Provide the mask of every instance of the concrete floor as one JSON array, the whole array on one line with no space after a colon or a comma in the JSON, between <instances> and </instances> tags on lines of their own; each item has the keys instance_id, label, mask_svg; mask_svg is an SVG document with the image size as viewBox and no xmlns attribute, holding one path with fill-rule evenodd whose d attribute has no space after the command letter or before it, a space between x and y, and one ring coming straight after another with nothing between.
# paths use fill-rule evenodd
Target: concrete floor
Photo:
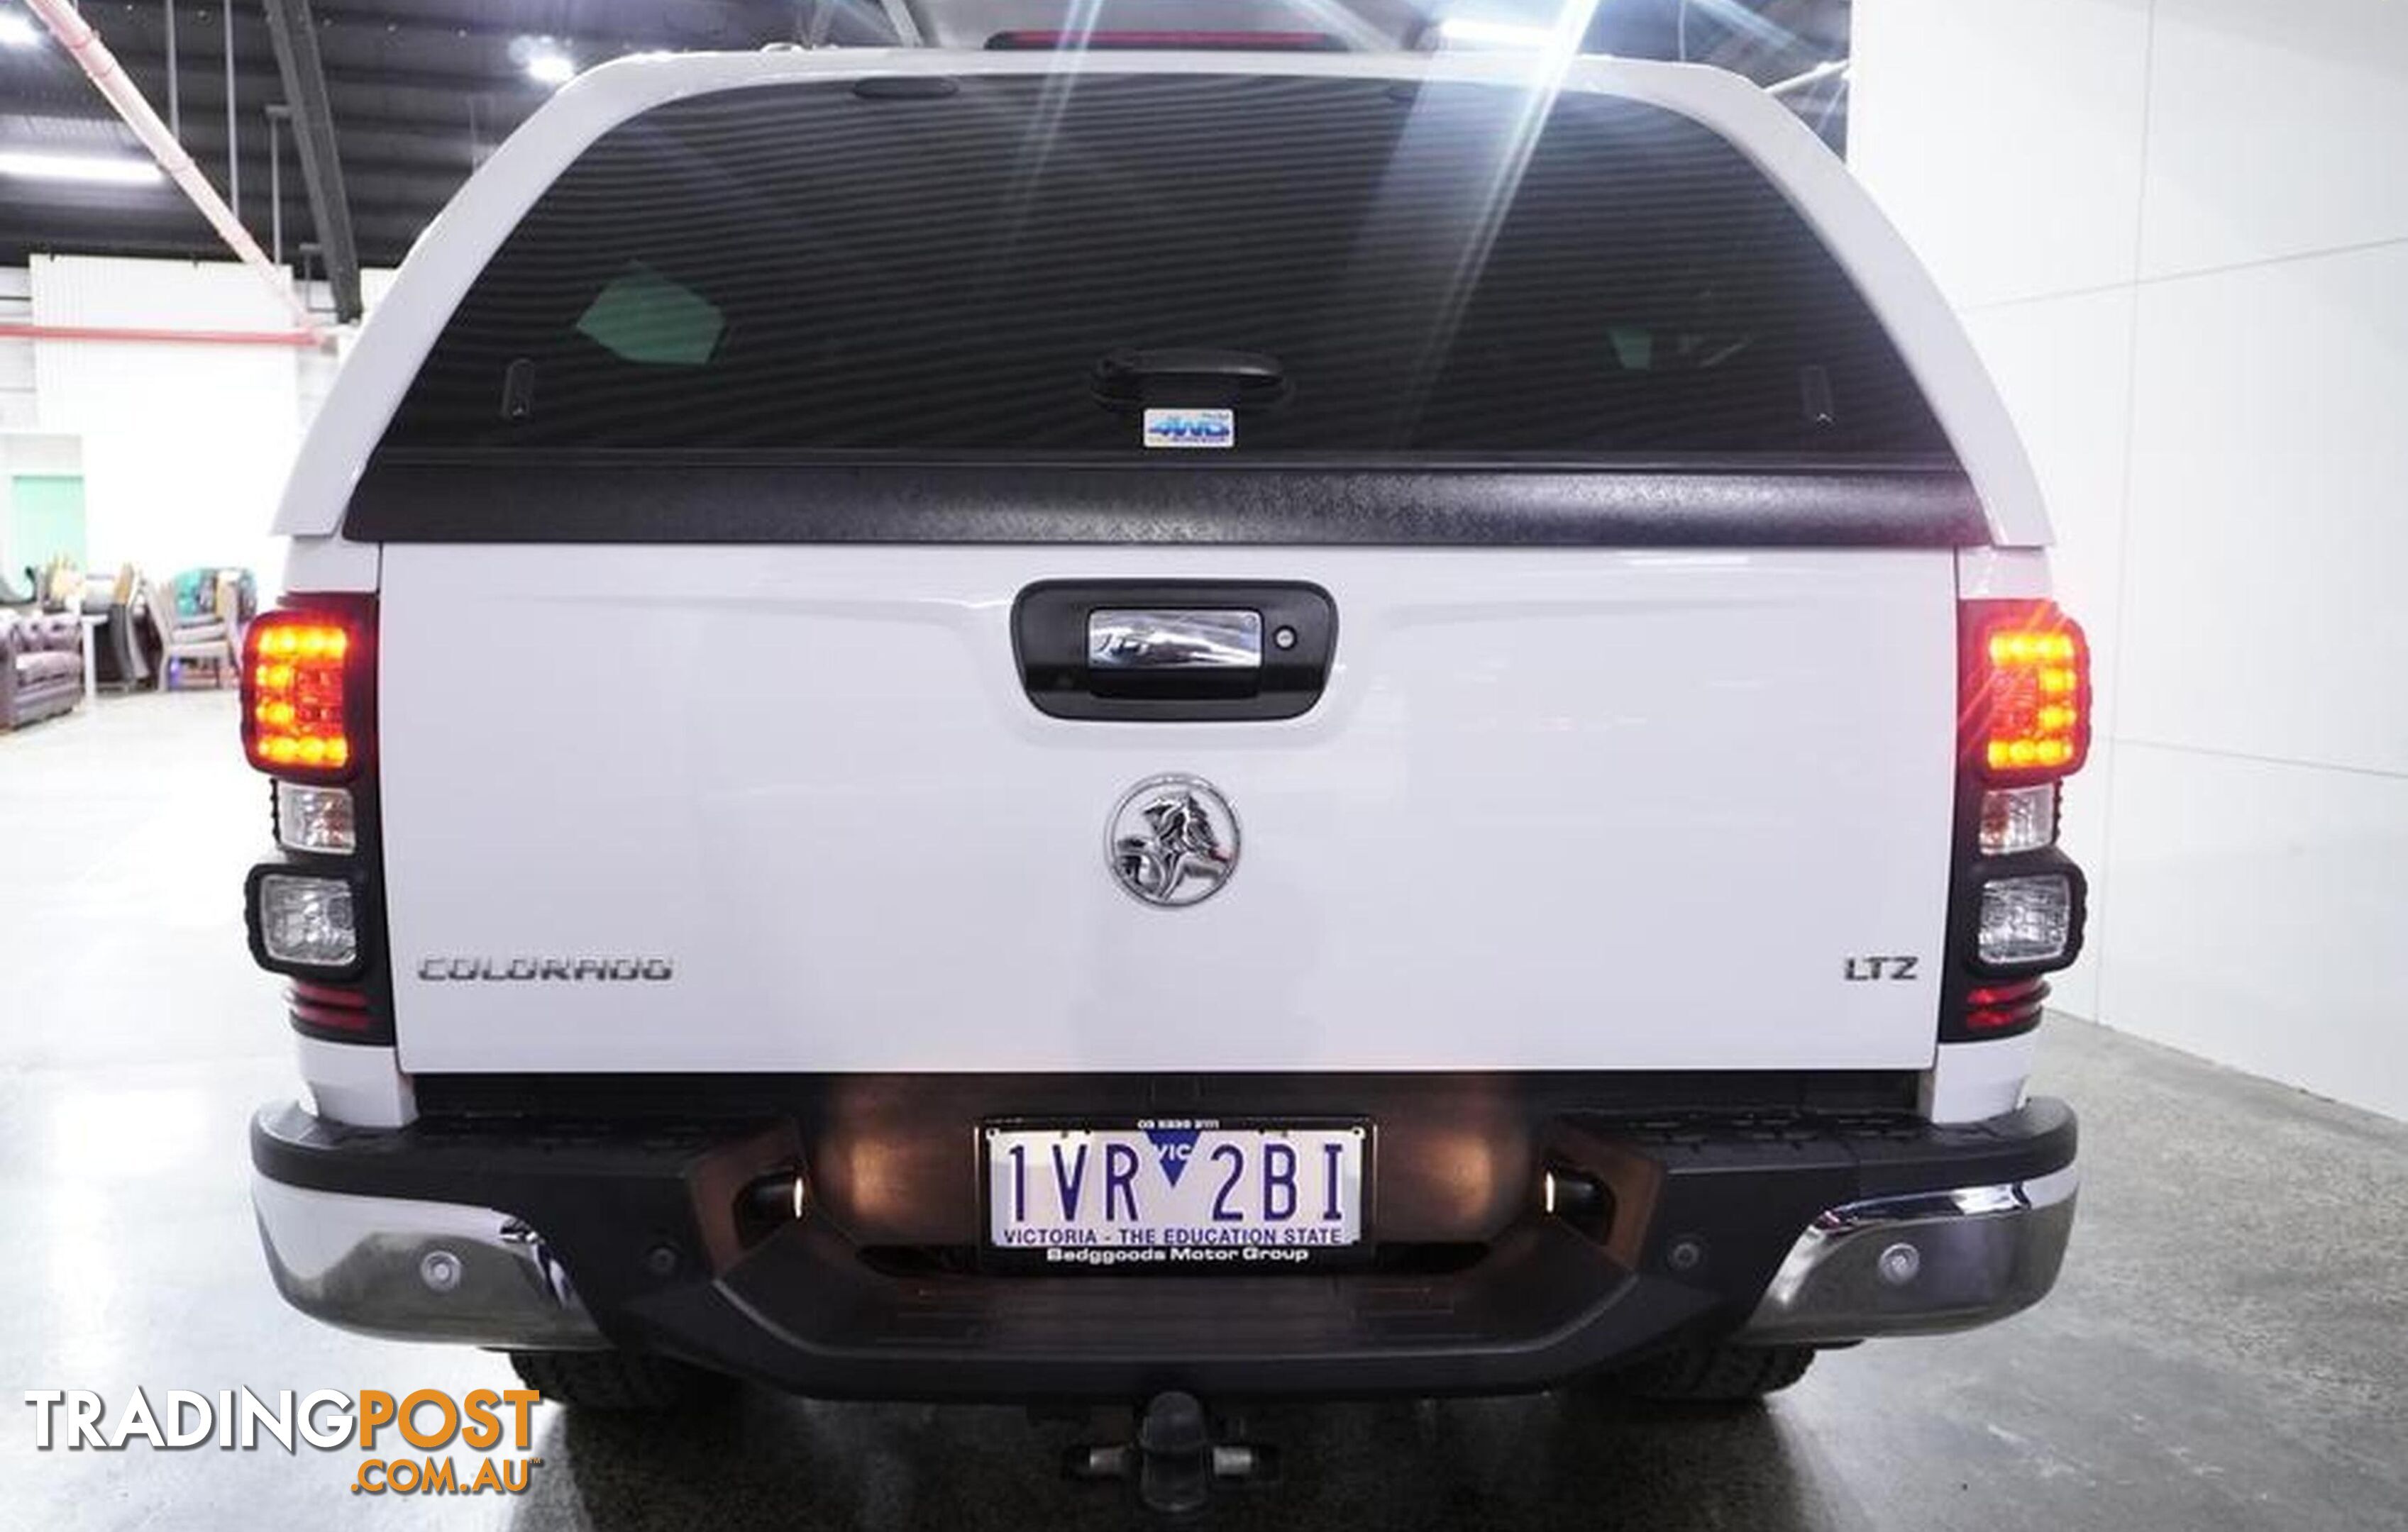
<instances>
[{"instance_id":1,"label":"concrete floor","mask_svg":"<svg viewBox=\"0 0 2408 1532\"><path fill-rule=\"evenodd\" d=\"M522 1528L1110 1526L1136 1521L1110 1493L1062 1483L1052 1469L1065 1435L1011 1410L827 1406L754 1396L728 1410L667 1428L539 1413L541 1468L524 1498L395 1502L350 1493L355 1453L36 1452L24 1388L95 1388L117 1409L132 1391L509 1386L504 1364L479 1353L389 1345L324 1330L286 1310L265 1281L246 1207L244 1124L254 1104L294 1089L274 984L250 967L239 929L238 881L267 842L266 789L240 766L230 696L125 698L0 740L0 1525L29 1526L506 1525ZM1766 1410L1717 1414L1638 1413L1570 1397L1278 1410L1254 1424L1287 1452L1283 1485L1224 1500L1207 1525L1247 1526L2030 1529L2408 1527L2408 1130L2078 1023L2048 1026L2041 1084L2082 1108L2087 1178L2077 1240L2058 1293L2038 1310L1981 1334L1841 1353Z\"/></svg>"}]
</instances>

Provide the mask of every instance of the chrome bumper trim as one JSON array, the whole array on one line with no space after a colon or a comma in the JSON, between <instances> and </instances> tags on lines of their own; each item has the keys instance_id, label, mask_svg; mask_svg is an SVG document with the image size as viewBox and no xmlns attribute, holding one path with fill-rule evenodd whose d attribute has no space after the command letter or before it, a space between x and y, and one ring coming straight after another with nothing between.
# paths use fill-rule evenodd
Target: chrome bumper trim
<instances>
[{"instance_id":1,"label":"chrome bumper trim","mask_svg":"<svg viewBox=\"0 0 2408 1532\"><path fill-rule=\"evenodd\" d=\"M2071 1235L2079 1177L2070 1166L2033 1180L1859 1201L1826 1210L1798 1238L1739 1339L1748 1343L1837 1342L1890 1335L1935 1333L1969 1328L2006 1317L2038 1301L2054 1284Z\"/></svg>"},{"instance_id":2,"label":"chrome bumper trim","mask_svg":"<svg viewBox=\"0 0 2408 1532\"><path fill-rule=\"evenodd\" d=\"M608 1344L536 1231L503 1212L466 1205L357 1196L301 1188L254 1176L251 1195L266 1258L280 1293L295 1308L332 1325L386 1338L526 1349L595 1349Z\"/></svg>"}]
</instances>

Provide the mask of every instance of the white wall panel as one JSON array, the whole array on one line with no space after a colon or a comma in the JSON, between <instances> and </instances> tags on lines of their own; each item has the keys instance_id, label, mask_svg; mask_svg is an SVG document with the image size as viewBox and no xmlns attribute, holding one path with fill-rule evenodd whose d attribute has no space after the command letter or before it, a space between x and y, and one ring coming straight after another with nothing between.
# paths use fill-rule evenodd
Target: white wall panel
<instances>
[{"instance_id":1,"label":"white wall panel","mask_svg":"<svg viewBox=\"0 0 2408 1532\"><path fill-rule=\"evenodd\" d=\"M2408 244L2244 268L2141 287L2128 558L2116 728L2128 738L2408 775L2408 606L2399 595L2408 560Z\"/></svg>"},{"instance_id":2,"label":"white wall panel","mask_svg":"<svg viewBox=\"0 0 2408 1532\"><path fill-rule=\"evenodd\" d=\"M2092 875L2094 900L2088 955L2057 985L2062 1007L2354 1103L2408 1116L2408 608L2395 594L2408 558L2408 0L2055 0L2035 4L1858 0L1851 133L1857 168L1951 291L2027 441L2058 531L2057 587L2097 647L2100 728L2088 769L2067 789L2063 841Z\"/></svg>"},{"instance_id":3,"label":"white wall panel","mask_svg":"<svg viewBox=\"0 0 2408 1532\"><path fill-rule=\"evenodd\" d=\"M2157 0L2149 103L2148 166L2142 258L2143 278L2408 236L2408 175L2399 157L2408 142L2408 3L2384 0Z\"/></svg>"},{"instance_id":4,"label":"white wall panel","mask_svg":"<svg viewBox=\"0 0 2408 1532\"><path fill-rule=\"evenodd\" d=\"M37 423L33 341L21 337L0 336L0 432L32 431ZM0 321L22 322L31 318L30 273L23 267L0 267Z\"/></svg>"},{"instance_id":5,"label":"white wall panel","mask_svg":"<svg viewBox=\"0 0 2408 1532\"><path fill-rule=\"evenodd\" d=\"M2338 1099L2408 1118L2408 780L2143 747L2122 744L2114 785L2113 939L2101 976L2100 1012L2113 1024Z\"/></svg>"},{"instance_id":6,"label":"white wall panel","mask_svg":"<svg viewBox=\"0 0 2408 1532\"><path fill-rule=\"evenodd\" d=\"M71 435L30 432L11 435L0 442L0 450L9 473L40 476L74 476L82 473L80 439Z\"/></svg>"},{"instance_id":7,"label":"white wall panel","mask_svg":"<svg viewBox=\"0 0 2408 1532\"><path fill-rule=\"evenodd\" d=\"M248 563L271 585L280 562L265 531L298 438L295 352L281 347L42 339L34 350L41 427L82 437L89 550L95 567L133 561L157 575L205 563ZM38 256L33 262L33 308L36 322L197 330L281 330L290 320L254 275L236 265Z\"/></svg>"},{"instance_id":8,"label":"white wall panel","mask_svg":"<svg viewBox=\"0 0 2408 1532\"><path fill-rule=\"evenodd\" d=\"M1859 0L1853 13L1849 162L1961 308L2128 281L2135 267L2149 0Z\"/></svg>"},{"instance_id":9,"label":"white wall panel","mask_svg":"<svg viewBox=\"0 0 2408 1532\"><path fill-rule=\"evenodd\" d=\"M2122 542L2134 296L2128 286L2029 302L1967 314L1966 326L2009 408L2041 482L2057 540L2050 560L2057 598L2086 627L2105 675L2116 646L2116 608ZM2098 723L2111 727L2115 697L2101 695Z\"/></svg>"},{"instance_id":10,"label":"white wall panel","mask_svg":"<svg viewBox=\"0 0 2408 1532\"><path fill-rule=\"evenodd\" d=\"M2084 953L2072 966L2050 979L2052 1006L2077 1016L2100 1017L2100 972L2113 947L2117 908L2109 852L2116 749L2113 736L2096 736L2085 769L2064 785L2059 810L2059 844L2083 870L2090 885Z\"/></svg>"},{"instance_id":11,"label":"white wall panel","mask_svg":"<svg viewBox=\"0 0 2408 1532\"><path fill-rule=\"evenodd\" d=\"M39 422L36 390L35 348L33 341L13 337L0 337L0 431L32 431Z\"/></svg>"},{"instance_id":12,"label":"white wall panel","mask_svg":"<svg viewBox=\"0 0 2408 1532\"><path fill-rule=\"evenodd\" d=\"M1966 315L1967 328L2016 422L2042 484L2057 538L2051 567L2057 600L2084 625L2093 647L2098 687L2095 747L2089 766L2065 787L2062 841L2093 879L2095 902L2086 956L2054 982L2057 1004L2080 1015L2097 1014L2097 969L2113 909L2104 868L2116 687L2106 683L2115 671L2134 296L2128 286L2014 304Z\"/></svg>"}]
</instances>

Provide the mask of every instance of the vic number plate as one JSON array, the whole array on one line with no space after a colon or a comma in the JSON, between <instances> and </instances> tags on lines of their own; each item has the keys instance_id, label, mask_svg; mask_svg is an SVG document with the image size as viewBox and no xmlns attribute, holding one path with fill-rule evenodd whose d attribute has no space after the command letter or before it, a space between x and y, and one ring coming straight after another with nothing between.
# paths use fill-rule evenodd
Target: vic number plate
<instances>
[{"instance_id":1,"label":"vic number plate","mask_svg":"<svg viewBox=\"0 0 2408 1532\"><path fill-rule=\"evenodd\" d=\"M1170 1267L1270 1269L1309 1266L1345 1256L1360 1249L1368 1130L1359 1123L1303 1124L1204 1119L1155 1119L1113 1125L990 1126L983 1135L990 1253L1033 1266L1123 1269Z\"/></svg>"}]
</instances>

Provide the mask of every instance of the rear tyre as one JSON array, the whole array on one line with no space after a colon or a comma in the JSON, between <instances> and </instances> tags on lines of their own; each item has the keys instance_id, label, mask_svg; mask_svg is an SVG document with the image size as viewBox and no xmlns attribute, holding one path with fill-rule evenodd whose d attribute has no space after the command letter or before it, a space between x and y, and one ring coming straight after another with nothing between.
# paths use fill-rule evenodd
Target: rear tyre
<instances>
[{"instance_id":1,"label":"rear tyre","mask_svg":"<svg viewBox=\"0 0 2408 1532\"><path fill-rule=\"evenodd\" d=\"M702 1406L735 1390L736 1380L666 1357L620 1350L560 1352L510 1352L509 1361L523 1382L548 1400L580 1410L619 1412L666 1412Z\"/></svg>"},{"instance_id":2,"label":"rear tyre","mask_svg":"<svg viewBox=\"0 0 2408 1532\"><path fill-rule=\"evenodd\" d=\"M1814 1358L1813 1348L1803 1346L1748 1347L1733 1345L1695 1346L1659 1355L1604 1376L1598 1382L1612 1393L1650 1401L1695 1403L1739 1403L1759 1399L1794 1384L1803 1377Z\"/></svg>"}]
</instances>

